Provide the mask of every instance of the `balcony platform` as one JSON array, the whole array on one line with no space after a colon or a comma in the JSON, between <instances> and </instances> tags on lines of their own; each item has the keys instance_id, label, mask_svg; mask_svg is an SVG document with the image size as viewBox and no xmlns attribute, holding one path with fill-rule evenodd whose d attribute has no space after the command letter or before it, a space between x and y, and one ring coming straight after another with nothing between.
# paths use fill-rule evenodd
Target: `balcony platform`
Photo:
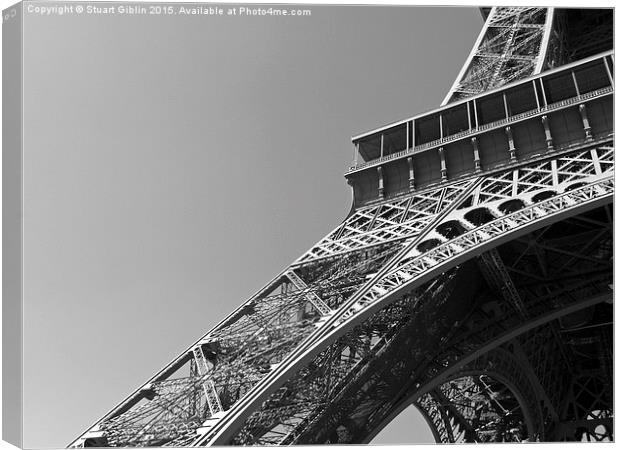
<instances>
[{"instance_id":1,"label":"balcony platform","mask_svg":"<svg viewBox=\"0 0 620 450\"><path fill-rule=\"evenodd\" d=\"M446 182L523 164L534 159L543 157L613 136L613 52L606 52L478 95L449 104L435 110L352 137L356 159L345 176L354 189L355 208Z\"/></svg>"}]
</instances>

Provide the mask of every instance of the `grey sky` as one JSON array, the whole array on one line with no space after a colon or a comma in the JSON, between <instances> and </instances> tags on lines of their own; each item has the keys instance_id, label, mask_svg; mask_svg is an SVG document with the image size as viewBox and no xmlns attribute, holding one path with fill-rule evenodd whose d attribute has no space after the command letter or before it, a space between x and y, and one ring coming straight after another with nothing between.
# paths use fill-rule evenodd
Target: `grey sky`
<instances>
[{"instance_id":1,"label":"grey sky","mask_svg":"<svg viewBox=\"0 0 620 450\"><path fill-rule=\"evenodd\" d=\"M306 6L312 17L50 16L25 15L24 50L25 151L24 156L24 312L25 316L24 445L28 447L63 447L339 223L350 209L351 193L342 176L352 157L350 135L438 106L454 80L483 23L479 12L471 8L371 7ZM417 413L406 412L374 441L385 443L430 441L429 431Z\"/></svg>"}]
</instances>

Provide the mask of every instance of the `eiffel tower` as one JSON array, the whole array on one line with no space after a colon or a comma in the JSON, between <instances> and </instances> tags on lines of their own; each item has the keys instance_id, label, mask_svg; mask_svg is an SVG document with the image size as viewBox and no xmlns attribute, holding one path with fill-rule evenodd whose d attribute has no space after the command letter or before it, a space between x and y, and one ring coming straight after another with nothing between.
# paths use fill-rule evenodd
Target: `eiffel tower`
<instances>
[{"instance_id":1,"label":"eiffel tower","mask_svg":"<svg viewBox=\"0 0 620 450\"><path fill-rule=\"evenodd\" d=\"M613 10L512 7L482 8L486 21L472 51L441 107L354 137L355 162L345 175L354 192L353 210L341 224L74 441L72 447L141 446L273 445L370 442L399 412L414 404L425 418L437 442L613 441L612 259L613 251Z\"/></svg>"}]
</instances>

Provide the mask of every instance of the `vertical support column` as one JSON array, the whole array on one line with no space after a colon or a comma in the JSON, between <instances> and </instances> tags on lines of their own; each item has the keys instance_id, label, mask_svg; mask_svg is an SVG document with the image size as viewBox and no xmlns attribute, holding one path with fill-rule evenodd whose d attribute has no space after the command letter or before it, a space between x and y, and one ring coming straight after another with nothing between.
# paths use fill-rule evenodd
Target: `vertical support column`
<instances>
[{"instance_id":1,"label":"vertical support column","mask_svg":"<svg viewBox=\"0 0 620 450\"><path fill-rule=\"evenodd\" d=\"M555 187L556 189L559 184L559 177L557 163L557 159L553 159L551 162L552 178L552 182L554 189Z\"/></svg>"},{"instance_id":2,"label":"vertical support column","mask_svg":"<svg viewBox=\"0 0 620 450\"><path fill-rule=\"evenodd\" d=\"M204 354L200 345L198 346L192 349L192 350L199 374L202 375L206 374L209 370L209 367L206 361Z\"/></svg>"},{"instance_id":3,"label":"vertical support column","mask_svg":"<svg viewBox=\"0 0 620 450\"><path fill-rule=\"evenodd\" d=\"M537 106L537 109L540 109L541 107L540 101L537 88L536 89L536 84L535 80L532 80L532 85L536 102Z\"/></svg>"},{"instance_id":4,"label":"vertical support column","mask_svg":"<svg viewBox=\"0 0 620 450\"><path fill-rule=\"evenodd\" d=\"M415 124L415 120L414 118L411 122L412 134L412 140L411 145L412 149L414 149L416 145L416 131Z\"/></svg>"},{"instance_id":5,"label":"vertical support column","mask_svg":"<svg viewBox=\"0 0 620 450\"><path fill-rule=\"evenodd\" d=\"M378 194L380 199L384 199L384 185L383 170L381 166L377 166L378 182Z\"/></svg>"},{"instance_id":6,"label":"vertical support column","mask_svg":"<svg viewBox=\"0 0 620 450\"><path fill-rule=\"evenodd\" d=\"M576 77L575 73L572 69L571 72L571 74L573 82L575 89L577 97L578 95L579 97L580 93Z\"/></svg>"},{"instance_id":7,"label":"vertical support column","mask_svg":"<svg viewBox=\"0 0 620 450\"><path fill-rule=\"evenodd\" d=\"M474 113L475 125L476 129L477 129L479 125L479 121L477 112L477 108L476 99L474 99L473 102Z\"/></svg>"},{"instance_id":8,"label":"vertical support column","mask_svg":"<svg viewBox=\"0 0 620 450\"><path fill-rule=\"evenodd\" d=\"M478 141L477 137L473 137L471 140L474 154L474 159L475 171L480 173L481 169L481 162L479 152Z\"/></svg>"},{"instance_id":9,"label":"vertical support column","mask_svg":"<svg viewBox=\"0 0 620 450\"><path fill-rule=\"evenodd\" d=\"M471 113L470 103L472 103L468 101L466 104L467 106L468 125L468 127L471 132L472 128Z\"/></svg>"},{"instance_id":10,"label":"vertical support column","mask_svg":"<svg viewBox=\"0 0 620 450\"><path fill-rule=\"evenodd\" d=\"M354 154L353 163L354 161L354 166L357 166L358 162L359 146L359 142L356 142L354 145L353 150Z\"/></svg>"},{"instance_id":11,"label":"vertical support column","mask_svg":"<svg viewBox=\"0 0 620 450\"><path fill-rule=\"evenodd\" d=\"M383 158L384 154L384 133L381 133L380 144L380 158Z\"/></svg>"},{"instance_id":12,"label":"vertical support column","mask_svg":"<svg viewBox=\"0 0 620 450\"><path fill-rule=\"evenodd\" d=\"M415 188L415 181L414 168L413 161L412 157L408 157L407 159L409 171L409 190L414 190Z\"/></svg>"},{"instance_id":13,"label":"vertical support column","mask_svg":"<svg viewBox=\"0 0 620 450\"><path fill-rule=\"evenodd\" d=\"M444 148L440 147L438 150L439 158L440 156L441 170L441 177L442 181L446 181L447 179L447 170L445 156Z\"/></svg>"},{"instance_id":14,"label":"vertical support column","mask_svg":"<svg viewBox=\"0 0 620 450\"><path fill-rule=\"evenodd\" d=\"M543 101L543 105L546 106L548 105L546 93L544 87L543 79L539 77L538 81L541 88L542 97Z\"/></svg>"},{"instance_id":15,"label":"vertical support column","mask_svg":"<svg viewBox=\"0 0 620 450\"><path fill-rule=\"evenodd\" d=\"M205 379L202 384L208 406L212 416L222 411L223 409L217 392L214 384L211 379ZM201 377L206 377L206 375L210 370L203 352L202 347L199 345L193 348L192 351L197 366L198 372Z\"/></svg>"},{"instance_id":16,"label":"vertical support column","mask_svg":"<svg viewBox=\"0 0 620 450\"><path fill-rule=\"evenodd\" d=\"M614 88L614 80L609 65L607 61L607 57L604 57L603 59L606 70L612 89Z\"/></svg>"},{"instance_id":17,"label":"vertical support column","mask_svg":"<svg viewBox=\"0 0 620 450\"><path fill-rule=\"evenodd\" d=\"M406 150L409 150L410 146L409 137L409 121L407 121L406 124Z\"/></svg>"},{"instance_id":18,"label":"vertical support column","mask_svg":"<svg viewBox=\"0 0 620 450\"><path fill-rule=\"evenodd\" d=\"M441 113L439 113L439 121L440 135L440 139L443 139L444 135L443 124L443 117Z\"/></svg>"},{"instance_id":19,"label":"vertical support column","mask_svg":"<svg viewBox=\"0 0 620 450\"><path fill-rule=\"evenodd\" d=\"M585 137L586 141L590 141L594 138L593 137L587 114L586 105L584 104L580 104L579 106L579 110L581 117L585 134Z\"/></svg>"},{"instance_id":20,"label":"vertical support column","mask_svg":"<svg viewBox=\"0 0 620 450\"><path fill-rule=\"evenodd\" d=\"M513 162L517 162L516 151L512 131L510 125L505 128L506 135L508 140L510 156L510 160Z\"/></svg>"},{"instance_id":21,"label":"vertical support column","mask_svg":"<svg viewBox=\"0 0 620 450\"><path fill-rule=\"evenodd\" d=\"M188 408L189 413L190 417L195 415L200 414L199 408L199 404L200 396L198 387L194 386L191 390L192 392L190 396ZM190 378L195 378L199 377L199 372L197 366L196 361L193 357L190 361L189 374Z\"/></svg>"},{"instance_id":22,"label":"vertical support column","mask_svg":"<svg viewBox=\"0 0 620 450\"><path fill-rule=\"evenodd\" d=\"M507 120L509 117L509 112L507 100L506 93L504 92L502 92L503 101L504 105L505 117Z\"/></svg>"},{"instance_id":23,"label":"vertical support column","mask_svg":"<svg viewBox=\"0 0 620 450\"><path fill-rule=\"evenodd\" d=\"M544 128L547 147L548 150L552 150L554 149L553 140L550 130L548 118L545 114L541 119Z\"/></svg>"}]
</instances>

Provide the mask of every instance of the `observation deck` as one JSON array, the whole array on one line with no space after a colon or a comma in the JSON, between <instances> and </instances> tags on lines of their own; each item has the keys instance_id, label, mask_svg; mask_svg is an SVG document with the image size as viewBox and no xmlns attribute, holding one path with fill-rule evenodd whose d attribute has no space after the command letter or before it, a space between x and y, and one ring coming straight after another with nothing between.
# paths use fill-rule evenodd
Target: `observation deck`
<instances>
[{"instance_id":1,"label":"observation deck","mask_svg":"<svg viewBox=\"0 0 620 450\"><path fill-rule=\"evenodd\" d=\"M345 176L353 188L355 208L436 186L443 183L517 166L564 152L595 145L613 136L613 51L609 51L464 99L448 104L436 109L353 137L354 161Z\"/></svg>"}]
</instances>

